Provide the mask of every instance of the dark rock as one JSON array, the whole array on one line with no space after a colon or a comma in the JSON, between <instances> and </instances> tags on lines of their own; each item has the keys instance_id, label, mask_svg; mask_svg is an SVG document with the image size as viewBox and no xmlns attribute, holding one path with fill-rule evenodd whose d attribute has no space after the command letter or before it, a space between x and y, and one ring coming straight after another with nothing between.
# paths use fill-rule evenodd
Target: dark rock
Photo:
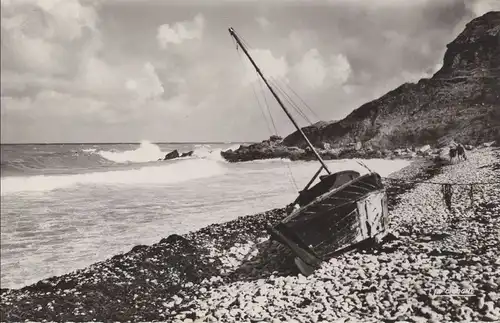
<instances>
[{"instance_id":1,"label":"dark rock","mask_svg":"<svg viewBox=\"0 0 500 323\"><path fill-rule=\"evenodd\" d=\"M135 246L131 249L132 254L133 253L134 253L142 251L148 248L148 246L144 245L137 245Z\"/></svg>"},{"instance_id":2,"label":"dark rock","mask_svg":"<svg viewBox=\"0 0 500 323\"><path fill-rule=\"evenodd\" d=\"M188 151L190 152L182 153L180 157L189 157L193 155L194 151Z\"/></svg>"},{"instance_id":3,"label":"dark rock","mask_svg":"<svg viewBox=\"0 0 500 323\"><path fill-rule=\"evenodd\" d=\"M167 154L166 154L163 160L169 160L180 157L178 150L175 150L171 152Z\"/></svg>"},{"instance_id":4,"label":"dark rock","mask_svg":"<svg viewBox=\"0 0 500 323\"><path fill-rule=\"evenodd\" d=\"M164 238L160 240L160 244L170 244L178 242L187 242L189 241L185 238L181 236L176 234L171 234L173 235L170 235L166 238Z\"/></svg>"},{"instance_id":5,"label":"dark rock","mask_svg":"<svg viewBox=\"0 0 500 323\"><path fill-rule=\"evenodd\" d=\"M274 143L270 140L264 140L263 142L249 145L250 146L241 145L237 150L227 150L220 153L228 162L239 162L255 160L278 158L287 158L293 161L299 160L308 161L316 160L316 157L310 147L301 148L295 147L290 147L286 146L281 143ZM326 160L345 159L360 158L364 159L377 158L389 158L393 156L403 156L399 158L411 158L416 156L416 154L412 154L409 149L404 150L400 149L394 152L376 149L369 145L364 149L359 141L357 144L346 145L345 147L333 149L316 149L320 156Z\"/></svg>"}]
</instances>

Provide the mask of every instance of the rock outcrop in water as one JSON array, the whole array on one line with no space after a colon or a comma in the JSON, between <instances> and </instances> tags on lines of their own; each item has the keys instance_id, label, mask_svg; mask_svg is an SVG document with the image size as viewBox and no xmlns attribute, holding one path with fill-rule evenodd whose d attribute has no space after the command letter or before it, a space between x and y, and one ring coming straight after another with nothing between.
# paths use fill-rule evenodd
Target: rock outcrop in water
<instances>
[{"instance_id":1,"label":"rock outcrop in water","mask_svg":"<svg viewBox=\"0 0 500 323\"><path fill-rule=\"evenodd\" d=\"M162 159L160 158L159 160L169 160L177 158L189 157L193 155L193 151L190 151L185 153L179 154L178 150L175 150L171 152L165 155L166 156Z\"/></svg>"},{"instance_id":2,"label":"rock outcrop in water","mask_svg":"<svg viewBox=\"0 0 500 323\"><path fill-rule=\"evenodd\" d=\"M363 105L342 120L327 124L319 124L303 128L314 145L319 146L329 142L334 148L358 141L380 148L393 149L412 145L419 146L428 144L435 145L454 139L465 144L477 145L484 142L495 141L500 144L500 11L488 13L469 22L464 30L454 41L447 45L442 68L429 79L422 79L416 84L407 83L377 99ZM304 148L306 143L297 131L284 139L283 145Z\"/></svg>"}]
</instances>

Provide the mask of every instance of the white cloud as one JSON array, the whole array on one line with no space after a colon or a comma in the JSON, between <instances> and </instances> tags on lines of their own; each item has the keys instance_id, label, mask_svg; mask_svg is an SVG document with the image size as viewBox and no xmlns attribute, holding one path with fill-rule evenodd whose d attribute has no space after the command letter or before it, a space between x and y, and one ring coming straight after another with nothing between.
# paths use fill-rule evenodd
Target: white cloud
<instances>
[{"instance_id":1,"label":"white cloud","mask_svg":"<svg viewBox=\"0 0 500 323\"><path fill-rule=\"evenodd\" d=\"M74 96L69 94L51 90L40 91L34 98L18 98L6 96L1 97L2 111L11 111L15 113L29 110L30 114L39 118L50 119L56 117L69 117L67 116L77 117L83 115L91 115L101 111L106 107L106 103L95 99Z\"/></svg>"},{"instance_id":2,"label":"white cloud","mask_svg":"<svg viewBox=\"0 0 500 323\"><path fill-rule=\"evenodd\" d=\"M49 28L47 28L47 37L68 40L73 40L82 36L84 28L95 29L97 20L94 8L84 6L77 0L31 0L36 3L40 9L47 13L50 18Z\"/></svg>"},{"instance_id":3,"label":"white cloud","mask_svg":"<svg viewBox=\"0 0 500 323\"><path fill-rule=\"evenodd\" d=\"M252 57L261 71L267 79L275 78L281 81L288 82L287 75L289 71L289 66L287 61L285 57L275 57L271 51L267 49L250 49L249 53ZM243 82L246 86L247 85L258 80L259 78L258 74L253 66L246 57L244 57L246 69L246 73Z\"/></svg>"},{"instance_id":4,"label":"white cloud","mask_svg":"<svg viewBox=\"0 0 500 323\"><path fill-rule=\"evenodd\" d=\"M351 67L346 57L342 54L332 55L328 61L326 61L317 49L313 48L306 52L302 58L294 67L295 75L298 81L302 86L311 90L324 89L322 88L339 86L345 83L351 74Z\"/></svg>"},{"instance_id":5,"label":"white cloud","mask_svg":"<svg viewBox=\"0 0 500 323\"><path fill-rule=\"evenodd\" d=\"M498 0L467 0L469 1L465 1L466 6L476 15L474 16L480 16L490 11L500 11L500 1Z\"/></svg>"},{"instance_id":6,"label":"white cloud","mask_svg":"<svg viewBox=\"0 0 500 323\"><path fill-rule=\"evenodd\" d=\"M312 30L301 29L303 30L292 30L288 36L288 40L292 49L292 50L299 51L303 50L305 48L311 48L314 43L318 40L317 33Z\"/></svg>"},{"instance_id":7,"label":"white cloud","mask_svg":"<svg viewBox=\"0 0 500 323\"><path fill-rule=\"evenodd\" d=\"M271 24L268 19L262 16L260 16L255 19L257 23L258 23L260 27L264 29L268 27Z\"/></svg>"},{"instance_id":8,"label":"white cloud","mask_svg":"<svg viewBox=\"0 0 500 323\"><path fill-rule=\"evenodd\" d=\"M28 36L18 29L14 29L8 34L7 39L4 39L7 44L6 48L9 53L4 55L9 55L14 65L21 69L28 70L41 74L49 75L64 72L63 67L60 63L64 53L64 49L58 44L53 44L47 41L43 38L33 37Z\"/></svg>"},{"instance_id":9,"label":"white cloud","mask_svg":"<svg viewBox=\"0 0 500 323\"><path fill-rule=\"evenodd\" d=\"M90 95L96 95L108 100L119 101L127 101L132 100L143 101L161 96L164 92L164 88L157 74L154 66L149 62L144 63L142 66L133 64L113 66L96 57L92 57L81 67L77 80L82 88Z\"/></svg>"},{"instance_id":10,"label":"white cloud","mask_svg":"<svg viewBox=\"0 0 500 323\"><path fill-rule=\"evenodd\" d=\"M30 85L37 89L44 88L79 96L83 95L96 96L105 100L127 101L131 99L144 100L161 95L164 91L152 64L148 62L130 61L113 64L102 57L101 52L103 48L102 37L97 25L98 20L95 7L84 5L77 0L24 0L8 1L2 0L2 93L7 89L17 89Z\"/></svg>"},{"instance_id":11,"label":"white cloud","mask_svg":"<svg viewBox=\"0 0 500 323\"><path fill-rule=\"evenodd\" d=\"M333 55L330 58L329 72L329 76L332 80L334 84L342 84L346 82L350 75L352 70L349 62L346 56L341 54Z\"/></svg>"},{"instance_id":12,"label":"white cloud","mask_svg":"<svg viewBox=\"0 0 500 323\"><path fill-rule=\"evenodd\" d=\"M73 40L82 36L84 28L96 29L97 17L94 7L84 6L77 0L3 0L1 3L3 13L2 21L7 16L15 19L8 22L5 26L15 27L21 29L27 34L36 34L40 37L56 39ZM4 21L1 26L4 27Z\"/></svg>"},{"instance_id":13,"label":"white cloud","mask_svg":"<svg viewBox=\"0 0 500 323\"><path fill-rule=\"evenodd\" d=\"M139 101L150 99L161 96L164 92L163 86L157 75L154 67L150 62L146 62L143 67L139 74L136 78L128 78L125 84L126 88L134 94Z\"/></svg>"},{"instance_id":14,"label":"white cloud","mask_svg":"<svg viewBox=\"0 0 500 323\"><path fill-rule=\"evenodd\" d=\"M107 93L112 95L116 95L116 92L123 88L124 85L123 80L120 80L120 75L116 72L122 72L117 69L114 69L104 61L97 57L90 57L84 62L82 62L77 78L83 89L89 92L102 95Z\"/></svg>"},{"instance_id":15,"label":"white cloud","mask_svg":"<svg viewBox=\"0 0 500 323\"><path fill-rule=\"evenodd\" d=\"M473 16L482 14L500 2L465 0L466 9L460 0L373 1L367 0L319 0L309 1L307 10L277 1L256 6L204 6L206 0L183 0L183 6L176 6L167 1L142 0L2 0L2 86L2 117L6 114L10 121L1 123L11 130L3 141L63 140L86 141L138 140L145 137L163 140L192 140L196 137L214 140L261 139L266 123L259 130L255 120L261 120L252 89L246 85L256 80L258 74L242 54L246 68L241 65L225 30L232 24L260 49L250 52L266 76L290 82L292 86L322 118L336 118L376 96L372 89L390 90L407 80L415 80L429 72L443 57L441 52L454 37L450 30L462 17L457 34ZM283 113L275 113L277 127L290 125ZM327 106L334 100L339 103L339 109L333 110ZM177 18L192 9L193 15L186 18ZM212 30L205 28L208 21ZM248 13L239 15L244 8Z\"/></svg>"},{"instance_id":16,"label":"white cloud","mask_svg":"<svg viewBox=\"0 0 500 323\"><path fill-rule=\"evenodd\" d=\"M201 39L205 25L205 20L202 14L197 14L192 21L186 21L178 22L172 25L166 24L162 25L158 28L157 35L157 40L160 48L165 49L167 48L169 44L180 44L186 40Z\"/></svg>"},{"instance_id":17,"label":"white cloud","mask_svg":"<svg viewBox=\"0 0 500 323\"><path fill-rule=\"evenodd\" d=\"M86 46L81 40L84 35L84 30L88 30L95 35L97 19L95 8L82 5L78 0L17 0L15 1L2 1L2 21L1 25L2 31L2 63L21 72L27 71L41 75L49 75L70 73L79 55L72 52L79 46Z\"/></svg>"},{"instance_id":18,"label":"white cloud","mask_svg":"<svg viewBox=\"0 0 500 323\"><path fill-rule=\"evenodd\" d=\"M322 87L327 76L327 68L323 58L316 48L313 48L306 52L301 60L295 67L298 78L301 84L307 88L314 89Z\"/></svg>"},{"instance_id":19,"label":"white cloud","mask_svg":"<svg viewBox=\"0 0 500 323\"><path fill-rule=\"evenodd\" d=\"M4 96L0 97L2 115L8 111L25 111L30 109L31 105L31 101L30 99L25 97L23 98L18 98L7 96Z\"/></svg>"}]
</instances>

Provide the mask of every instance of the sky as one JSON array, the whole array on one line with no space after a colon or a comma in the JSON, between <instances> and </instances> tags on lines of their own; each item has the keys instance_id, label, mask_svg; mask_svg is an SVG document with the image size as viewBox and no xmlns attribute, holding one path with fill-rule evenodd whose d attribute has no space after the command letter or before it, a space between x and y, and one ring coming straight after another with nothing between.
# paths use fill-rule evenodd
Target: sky
<instances>
[{"instance_id":1,"label":"sky","mask_svg":"<svg viewBox=\"0 0 500 323\"><path fill-rule=\"evenodd\" d=\"M237 48L227 29L232 26L247 44L250 53L267 77L290 95L303 111L305 119L291 109L301 127L320 120L339 120L363 104L378 97L405 82L414 82L423 77L430 77L441 65L446 46L462 31L468 21L491 10L500 10L500 0L223 0L1 0L1 143L84 142L138 142L145 139L156 142L259 141L276 133L284 137L295 129L252 69L241 48Z\"/></svg>"}]
</instances>

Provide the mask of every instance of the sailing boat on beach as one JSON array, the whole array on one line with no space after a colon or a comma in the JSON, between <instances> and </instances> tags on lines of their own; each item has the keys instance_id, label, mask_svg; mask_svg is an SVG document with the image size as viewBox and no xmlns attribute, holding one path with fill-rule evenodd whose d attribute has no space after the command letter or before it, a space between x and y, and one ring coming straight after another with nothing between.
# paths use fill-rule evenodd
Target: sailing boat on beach
<instances>
[{"instance_id":1,"label":"sailing boat on beach","mask_svg":"<svg viewBox=\"0 0 500 323\"><path fill-rule=\"evenodd\" d=\"M352 248L368 240L380 241L387 235L388 225L388 207L386 191L379 174L371 171L367 174L361 176L359 172L352 170L336 172L332 173L313 145L294 119L278 94L265 77L249 53L241 39L233 28L229 28L229 32L236 42L237 46L242 49L259 76L307 144L321 166L293 203L294 207L286 218L275 225L268 224L267 229L272 238L289 248L295 255L295 263L299 270L306 276L310 274L324 261L347 249ZM312 186L318 175L320 179L318 183ZM324 169L327 175L319 176Z\"/></svg>"}]
</instances>

